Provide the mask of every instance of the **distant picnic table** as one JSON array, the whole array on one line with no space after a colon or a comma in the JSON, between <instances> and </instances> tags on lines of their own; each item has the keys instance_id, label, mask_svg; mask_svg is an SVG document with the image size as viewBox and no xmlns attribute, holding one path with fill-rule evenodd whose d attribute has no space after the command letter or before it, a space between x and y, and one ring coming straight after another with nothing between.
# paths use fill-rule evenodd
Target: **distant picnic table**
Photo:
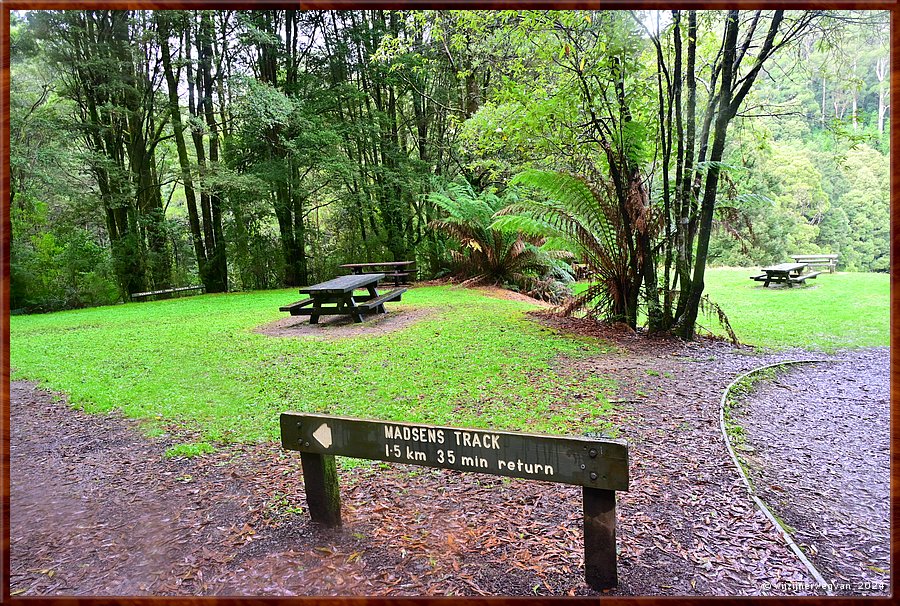
<instances>
[{"instance_id":1,"label":"distant picnic table","mask_svg":"<svg viewBox=\"0 0 900 606\"><path fill-rule=\"evenodd\" d=\"M828 269L829 273L834 273L839 255L837 254L800 254L796 255L790 255L793 260L797 263L803 263L811 267L824 267Z\"/></svg>"},{"instance_id":2,"label":"distant picnic table","mask_svg":"<svg viewBox=\"0 0 900 606\"><path fill-rule=\"evenodd\" d=\"M352 274L371 274L382 273L384 277L392 278L394 283L395 287L401 284L408 284L411 282L410 278L416 276L415 261L394 261L388 262L351 263L340 265L341 268L350 269Z\"/></svg>"},{"instance_id":3,"label":"distant picnic table","mask_svg":"<svg viewBox=\"0 0 900 606\"><path fill-rule=\"evenodd\" d=\"M783 263L761 269L765 273L754 276L750 278L757 281L764 281L763 287L768 287L771 282L786 284L791 288L795 284L803 284L808 279L816 278L821 272L802 273L803 269L807 267L807 263Z\"/></svg>"},{"instance_id":4,"label":"distant picnic table","mask_svg":"<svg viewBox=\"0 0 900 606\"><path fill-rule=\"evenodd\" d=\"M321 315L350 315L357 324L363 322L363 313L386 313L384 303L390 301L399 301L406 288L398 288L379 295L376 289L379 281L385 277L383 273L341 276L321 283L299 289L300 294L308 294L309 298L281 307L279 311L287 311L293 316L310 316L310 324L317 324ZM354 290L366 289L367 294L354 297Z\"/></svg>"},{"instance_id":5,"label":"distant picnic table","mask_svg":"<svg viewBox=\"0 0 900 606\"><path fill-rule=\"evenodd\" d=\"M132 293L130 296L131 300L137 302L143 301L150 297L163 297L172 295L177 293L194 292L194 291L201 292L206 288L202 285L193 285L190 286L170 288L144 292Z\"/></svg>"}]
</instances>

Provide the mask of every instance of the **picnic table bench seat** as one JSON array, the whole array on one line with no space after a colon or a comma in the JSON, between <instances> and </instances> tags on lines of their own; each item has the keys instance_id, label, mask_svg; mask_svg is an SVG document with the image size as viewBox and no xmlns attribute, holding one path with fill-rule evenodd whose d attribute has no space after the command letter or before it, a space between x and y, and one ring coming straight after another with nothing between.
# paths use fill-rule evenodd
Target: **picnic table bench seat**
<instances>
[{"instance_id":1,"label":"picnic table bench seat","mask_svg":"<svg viewBox=\"0 0 900 606\"><path fill-rule=\"evenodd\" d=\"M816 272L812 272L794 277L790 277L790 281L794 283L805 283L805 280L809 279L813 279L825 271L818 271Z\"/></svg>"},{"instance_id":2,"label":"picnic table bench seat","mask_svg":"<svg viewBox=\"0 0 900 606\"><path fill-rule=\"evenodd\" d=\"M797 283L802 283L808 279L812 279L816 278L819 274L826 273L823 271L819 271L815 272L812 272L789 278L791 281ZM749 277L751 280L760 281L766 281L769 276L765 273Z\"/></svg>"},{"instance_id":3,"label":"picnic table bench seat","mask_svg":"<svg viewBox=\"0 0 900 606\"><path fill-rule=\"evenodd\" d=\"M390 301L400 301L402 293L406 292L408 288L396 288L377 297L373 297L357 305L357 308L362 310L369 311L376 310L380 313L384 313L383 307L383 303Z\"/></svg>"},{"instance_id":4,"label":"picnic table bench seat","mask_svg":"<svg viewBox=\"0 0 900 606\"><path fill-rule=\"evenodd\" d=\"M304 307L312 304L315 301L311 298L307 298L285 306L280 307L278 311L286 312L290 312L290 315L294 316L299 315L299 310Z\"/></svg>"}]
</instances>

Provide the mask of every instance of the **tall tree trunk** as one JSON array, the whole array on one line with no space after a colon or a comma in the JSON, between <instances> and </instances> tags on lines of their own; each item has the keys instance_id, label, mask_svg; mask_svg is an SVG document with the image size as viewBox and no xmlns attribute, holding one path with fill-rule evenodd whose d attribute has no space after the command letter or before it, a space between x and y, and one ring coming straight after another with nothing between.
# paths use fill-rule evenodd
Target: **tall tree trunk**
<instances>
[{"instance_id":1,"label":"tall tree trunk","mask_svg":"<svg viewBox=\"0 0 900 606\"><path fill-rule=\"evenodd\" d=\"M686 125L684 159L684 165L679 183L680 191L677 207L676 244L676 269L679 279L679 288L681 293L675 313L675 319L681 316L687 303L691 287L690 269L693 240L691 232L691 215L695 205L693 183L695 134L696 136L696 53L697 19L696 11L688 11L686 84L688 95L684 121Z\"/></svg>"},{"instance_id":2,"label":"tall tree trunk","mask_svg":"<svg viewBox=\"0 0 900 606\"><path fill-rule=\"evenodd\" d=\"M196 196L190 162L183 133L184 128L181 117L178 90L179 75L173 70L169 45L170 32L169 23L169 16L164 12L160 11L156 13L159 32L161 55L168 90L169 110L181 171L182 182L185 195L193 247L198 266L198 272L208 292L214 292L213 285L208 283L207 268L207 257L197 207Z\"/></svg>"},{"instance_id":3,"label":"tall tree trunk","mask_svg":"<svg viewBox=\"0 0 900 606\"><path fill-rule=\"evenodd\" d=\"M154 120L153 85L144 66L134 62L135 51L132 45L127 15L117 14L113 17L113 53L118 62L122 81L121 94L127 138L126 147L137 212L134 223L143 235L138 241L142 255L149 253L147 261L152 288L168 288L171 284L171 252L166 234L164 210L162 203L161 187L156 173L154 148L158 139Z\"/></svg>"},{"instance_id":4,"label":"tall tree trunk","mask_svg":"<svg viewBox=\"0 0 900 606\"><path fill-rule=\"evenodd\" d=\"M198 109L202 108L209 135L209 159L210 167L215 170L219 161L219 136L213 104L214 86L211 72L212 60L212 46L213 32L212 19L209 11L200 11L200 24L198 52L198 70L202 79L203 87ZM210 292L227 292L228 286L226 248L222 224L222 203L220 195L216 188L212 188L209 194L212 230L212 243L211 253L208 258Z\"/></svg>"},{"instance_id":5,"label":"tall tree trunk","mask_svg":"<svg viewBox=\"0 0 900 606\"><path fill-rule=\"evenodd\" d=\"M853 74L852 83L852 115L851 113L852 127L855 133L858 129L858 102L859 90L856 80L857 62L855 57L852 66L852 76Z\"/></svg>"},{"instance_id":6,"label":"tall tree trunk","mask_svg":"<svg viewBox=\"0 0 900 606\"><path fill-rule=\"evenodd\" d=\"M679 336L688 340L694 339L700 302L704 288L704 278L710 238L720 170L718 164L721 160L724 150L728 125L731 119L733 71L737 44L739 10L730 10L727 17L722 62L722 73L718 99L719 103L715 124L713 144L710 156L710 165L707 171L704 193L701 205L697 249L690 293L683 316L679 320Z\"/></svg>"},{"instance_id":7,"label":"tall tree trunk","mask_svg":"<svg viewBox=\"0 0 900 606\"><path fill-rule=\"evenodd\" d=\"M205 183L209 176L210 169L207 161L202 129L191 127L191 136L197 160L198 172L202 186L200 190L200 202L201 224L203 232L204 254L206 262L200 277L204 285L218 284L214 270L210 267L209 260L213 253L214 240L212 222L212 216L209 193ZM195 74L190 60L186 65L187 70L186 74L188 87L188 107L191 117L198 121L203 121L202 112L203 84L201 70L199 66ZM196 33L196 18L192 16L190 25L184 29L184 38L185 56L190 56L192 39ZM196 45L199 54L199 39L195 39ZM195 103L195 90L197 99Z\"/></svg>"}]
</instances>

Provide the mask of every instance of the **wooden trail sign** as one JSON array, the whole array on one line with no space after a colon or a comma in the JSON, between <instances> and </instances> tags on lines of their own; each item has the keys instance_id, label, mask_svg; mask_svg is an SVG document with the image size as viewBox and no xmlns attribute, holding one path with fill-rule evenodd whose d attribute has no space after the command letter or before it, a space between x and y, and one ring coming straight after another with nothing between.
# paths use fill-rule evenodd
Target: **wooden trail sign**
<instances>
[{"instance_id":1,"label":"wooden trail sign","mask_svg":"<svg viewBox=\"0 0 900 606\"><path fill-rule=\"evenodd\" d=\"M314 521L333 527L341 524L339 489L334 456L345 456L577 485L583 486L583 499L586 581L595 589L613 588L617 583L615 545L615 490L628 490L628 451L625 441L584 437L557 436L356 419L343 417L287 412L281 415L281 436L284 449L300 451L310 515Z\"/></svg>"}]
</instances>

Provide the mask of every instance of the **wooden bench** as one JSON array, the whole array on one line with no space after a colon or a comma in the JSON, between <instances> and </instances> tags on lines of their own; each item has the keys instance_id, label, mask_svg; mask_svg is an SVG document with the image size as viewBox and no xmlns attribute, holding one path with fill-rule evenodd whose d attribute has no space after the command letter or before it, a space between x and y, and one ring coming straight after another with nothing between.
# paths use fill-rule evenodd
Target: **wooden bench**
<instances>
[{"instance_id":1,"label":"wooden bench","mask_svg":"<svg viewBox=\"0 0 900 606\"><path fill-rule=\"evenodd\" d=\"M385 313L383 306L384 303L390 301L400 301L402 293L407 291L407 288L398 288L376 297L370 298L357 305L358 309L366 311L375 311L379 313Z\"/></svg>"},{"instance_id":2,"label":"wooden bench","mask_svg":"<svg viewBox=\"0 0 900 606\"><path fill-rule=\"evenodd\" d=\"M796 282L802 282L808 279L813 279L824 271L819 271L817 272L813 272L790 278L791 281ZM757 281L766 281L768 277L767 274L761 274L759 275L751 276L749 279Z\"/></svg>"},{"instance_id":3,"label":"wooden bench","mask_svg":"<svg viewBox=\"0 0 900 606\"><path fill-rule=\"evenodd\" d=\"M313 303L315 299L309 298L278 308L280 312L289 312L293 316L302 315L298 312L302 308Z\"/></svg>"},{"instance_id":4,"label":"wooden bench","mask_svg":"<svg viewBox=\"0 0 900 606\"><path fill-rule=\"evenodd\" d=\"M820 274L825 272L819 271L800 275L798 276L789 278L790 282L794 283L803 284L808 279L812 279L816 278Z\"/></svg>"},{"instance_id":5,"label":"wooden bench","mask_svg":"<svg viewBox=\"0 0 900 606\"><path fill-rule=\"evenodd\" d=\"M191 286L171 288L137 293L132 293L130 297L132 301L142 301L152 296L167 295L184 292L195 291L203 291L205 287L201 284L196 286Z\"/></svg>"},{"instance_id":6,"label":"wooden bench","mask_svg":"<svg viewBox=\"0 0 900 606\"><path fill-rule=\"evenodd\" d=\"M827 268L830 273L834 273L839 255L837 254L815 254L811 255L791 255L791 258L798 263L803 263L810 267L814 266Z\"/></svg>"}]
</instances>

